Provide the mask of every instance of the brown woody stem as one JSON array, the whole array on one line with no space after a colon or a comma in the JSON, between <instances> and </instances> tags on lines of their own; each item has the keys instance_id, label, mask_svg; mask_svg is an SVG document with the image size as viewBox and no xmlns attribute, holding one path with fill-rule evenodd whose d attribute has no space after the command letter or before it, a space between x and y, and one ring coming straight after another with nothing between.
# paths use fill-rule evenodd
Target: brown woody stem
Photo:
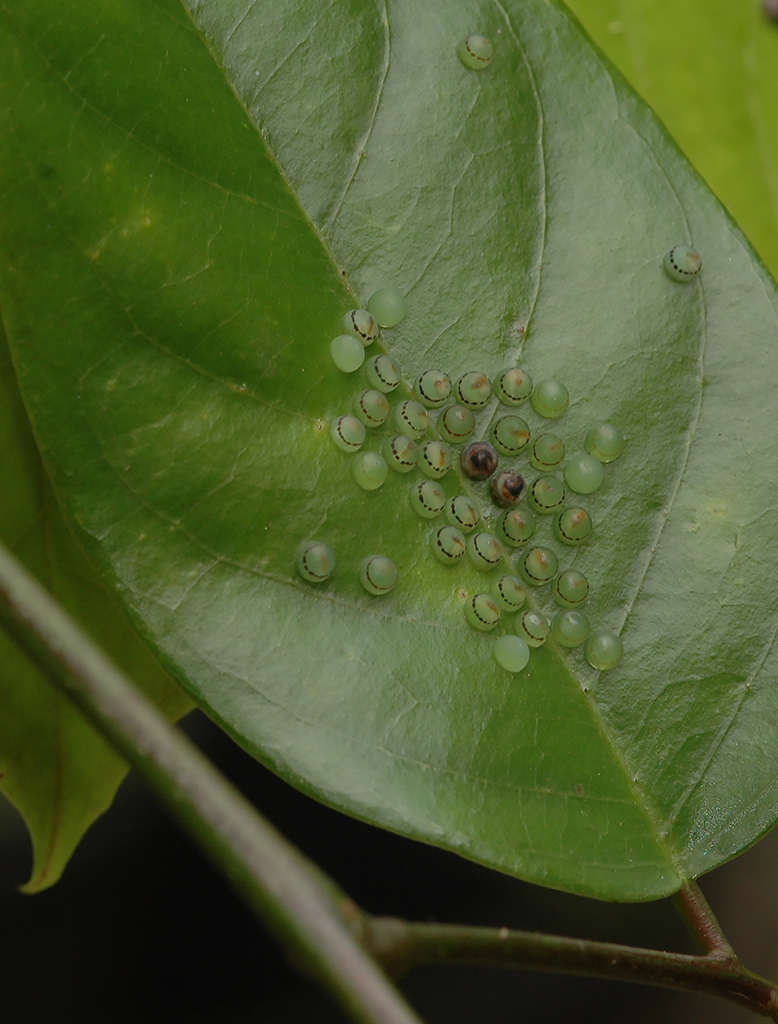
<instances>
[{"instance_id":1,"label":"brown woody stem","mask_svg":"<svg viewBox=\"0 0 778 1024\"><path fill-rule=\"evenodd\" d=\"M364 940L375 956L393 973L402 973L414 967L427 964L477 964L519 969L577 974L708 994L720 997L778 1021L778 989L769 981L745 969L720 934L716 947L705 955L697 956L511 930L408 922L392 918L368 918L364 924Z\"/></svg>"}]
</instances>

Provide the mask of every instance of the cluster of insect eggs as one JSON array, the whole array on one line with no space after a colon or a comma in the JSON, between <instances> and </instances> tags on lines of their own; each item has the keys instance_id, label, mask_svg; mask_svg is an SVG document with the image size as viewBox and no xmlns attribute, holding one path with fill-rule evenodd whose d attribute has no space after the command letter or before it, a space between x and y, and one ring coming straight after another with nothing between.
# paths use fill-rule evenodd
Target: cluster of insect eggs
<instances>
[{"instance_id":1,"label":"cluster of insect eggs","mask_svg":"<svg viewBox=\"0 0 778 1024\"><path fill-rule=\"evenodd\" d=\"M444 441L457 445L467 443L476 429L475 416L493 395L505 406L518 407L529 399L534 412L546 419L557 419L566 409L570 398L564 384L550 379L535 387L529 375L516 366L502 371L493 384L484 373L467 372L454 384L447 374L434 368L423 372L415 381L414 396L391 406L387 397L401 384L400 368L388 354L380 354L367 361L366 374L369 386L354 396L352 412L337 417L330 425L331 440L341 450L352 454L351 473L356 484L367 491L382 487L391 469L402 475L418 468L425 478L411 486L411 504L418 515L428 520L443 515L448 523L431 534L431 551L441 564L456 565L466 555L479 570L490 571L502 563L505 546L522 550L517 573L500 575L490 592L477 592L468 598L464 613L472 628L486 632L496 627L505 613L519 613L527 598L526 586L552 585L553 598L559 609L551 620L529 608L520 615L518 635L504 634L495 641L494 656L511 673L521 671L529 661L530 648L542 645L550 634L562 647L575 647L587 640L586 658L597 670L613 669L623 654L620 637L607 630L591 633L588 618L580 609L588 597L589 583L577 569L559 570L557 557L551 548L527 545L536 530L534 513L554 516L554 534L563 545L580 545L592 531L591 519L583 507L565 505L567 489L585 496L599 489L605 477L604 466L619 456L625 441L613 424L598 424L587 433L583 452L574 455L564 464L563 481L552 473L562 465L566 452L563 440L551 432L537 436L529 448L529 463L541 474L526 488L524 478L513 470L497 471L500 456L518 456L531 442L530 430L524 419L516 414L499 417L491 428L489 440L466 444L459 461L464 474L474 481L490 480L491 499L503 509L496 521L497 536L477 529L481 517L477 505L465 494L449 498L439 481L450 469L450 452ZM373 294L364 309L351 309L343 316L343 332L330 342L331 358L339 370L352 374L365 363L365 352L383 328L395 327L405 316L406 300L396 288L382 288ZM328 579L335 568L335 553L322 541L308 541L298 548L297 566L302 578L315 583ZM387 594L397 582L398 566L384 554L367 555L358 569L363 588L373 595ZM695 250L680 242L665 254L662 265L671 280L689 283L699 272L703 261ZM456 53L468 70L482 71L492 62L493 48L488 37L476 32L461 42ZM380 452L362 450L369 429L383 426L390 418L397 433L384 439ZM439 438L418 445L427 433L435 409ZM524 508L515 507L526 497Z\"/></svg>"},{"instance_id":2,"label":"cluster of insect eggs","mask_svg":"<svg viewBox=\"0 0 778 1024\"><path fill-rule=\"evenodd\" d=\"M465 551L477 568L487 570L500 564L504 547L521 548L517 575L501 575L489 591L478 592L467 598L465 616L472 628L485 632L493 630L508 613L517 613L516 633L498 637L494 647L495 660L511 673L521 671L529 662L531 648L541 646L550 634L561 647L573 648L587 641L586 657L597 670L614 669L624 654L619 636L607 630L590 634L590 622L581 608L588 596L589 584L585 576L573 568L560 572L557 557L551 549L539 546L523 548L536 531L534 514L554 516L554 533L563 544L576 545L583 542L591 532L591 519L582 507L565 507L565 485L559 478L544 472L527 489L527 507L514 508L515 500L506 500L495 476L490 491L497 504L507 508L497 518L498 538L484 533L464 540L452 526L442 527L434 538L433 553L447 565L460 559ZM590 493L598 488L604 476L602 465L618 457L625 444L620 432L610 424L599 424L588 432L585 445L587 452L574 457L566 466L565 482L579 493ZM498 466L498 453L492 445L476 441L462 451L461 462L465 474L476 480L489 478ZM530 461L534 468L546 470L560 465L564 457L564 443L555 435L541 434L530 447ZM551 583L553 598L559 609L551 620L533 609L521 610L528 597L525 585L536 587ZM524 423L524 445L529 444L529 430Z\"/></svg>"},{"instance_id":3,"label":"cluster of insect eggs","mask_svg":"<svg viewBox=\"0 0 778 1024\"><path fill-rule=\"evenodd\" d=\"M371 491L382 486L392 470L401 475L419 469L423 478L410 485L410 502L416 513L424 519L444 518L447 524L433 531L430 541L433 556L444 565L456 565L464 557L483 572L500 566L507 548L524 548L536 530L535 515L554 515L554 532L563 545L578 545L591 533L591 520L584 508L565 506L565 484L548 471L560 467L565 455L565 444L555 434L541 434L532 440L527 422L515 414L502 416L493 424L489 441L468 442L475 430L475 415L495 396L501 405L514 409L528 401L537 414L549 420L561 416L570 401L567 391L559 381L546 381L535 387L527 372L515 366L499 373L493 383L484 373L468 372L454 383L448 374L436 369L426 370L415 379L412 397L390 406L389 397L401 383L401 370L391 356L383 353L368 359L365 369L368 386L354 396L351 412L338 417L329 425L332 442L341 450L352 454L351 473L356 485ZM574 569L559 573L556 556L549 548L533 547L522 552L517 572L499 576L491 591L472 594L465 604L465 618L471 627L484 633L496 627L505 614L518 613L527 599L526 587L554 583L553 596L560 609L552 621L528 608L518 617L517 635L500 636L493 647L496 661L511 672L519 671L528 663L530 647L538 647L551 635L563 646L576 646L588 637L588 619L579 609L588 594L588 581ZM603 481L602 465L619 455L625 442L616 428L602 423L587 434L586 451L571 459L566 468L569 488L590 494ZM492 499L501 509L494 528L499 537L480 529L481 515L477 504L465 494L449 497L440 481L452 467L451 445L462 445L458 462L464 474L474 481L488 481ZM377 596L389 593L398 579L397 565L384 554L368 555L359 566L359 579L367 592ZM384 327L402 305L387 288L376 294L389 298L390 316L372 296L366 310L349 311L343 321L373 336L357 341L363 351L375 336L367 317ZM311 541L299 548L297 569L311 583L327 579L334 566L335 555L327 545ZM599 669L614 667L621 642L614 634L602 632L589 637L588 659ZM501 455L512 457L528 448L531 465L542 473L526 489L523 477L511 469L497 472ZM388 423L398 432L384 438L380 451L361 451L370 430ZM434 416L440 438L422 441Z\"/></svg>"}]
</instances>

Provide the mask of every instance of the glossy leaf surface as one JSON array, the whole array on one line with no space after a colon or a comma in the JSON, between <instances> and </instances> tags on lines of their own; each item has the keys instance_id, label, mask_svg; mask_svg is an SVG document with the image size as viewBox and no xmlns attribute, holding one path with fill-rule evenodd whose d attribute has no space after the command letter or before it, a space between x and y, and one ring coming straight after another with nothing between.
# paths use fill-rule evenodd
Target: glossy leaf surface
<instances>
[{"instance_id":1,"label":"glossy leaf surface","mask_svg":"<svg viewBox=\"0 0 778 1024\"><path fill-rule=\"evenodd\" d=\"M762 2L735 3L717 0L701 5L688 0L636 0L627 4L617 0L570 0L570 6L590 33L638 91L652 105L698 171L734 215L775 276L778 271L778 25L764 14Z\"/></svg>"},{"instance_id":2,"label":"glossy leaf surface","mask_svg":"<svg viewBox=\"0 0 778 1024\"><path fill-rule=\"evenodd\" d=\"M562 9L540 0L471 6L400 1L387 6L202 2L188 14L176 3L84 3L65 16L43 1L3 5L3 66L16 86L3 104L5 140L14 170L3 176L3 301L21 385L56 486L91 550L134 617L192 693L249 749L298 785L350 812L538 882L607 898L644 899L665 894L753 842L777 817L774 543L776 306L774 286L737 231L646 109L600 59ZM409 506L409 477L393 475L377 492L359 490L327 430L365 380L336 371L328 355L344 311L382 285L397 285L409 299L407 319L382 338L409 380L428 367L490 374L519 360L535 379L560 378L571 392L570 410L552 424L574 454L593 421L614 420L629 442L598 492L585 500L596 532L579 551L560 548L544 516L541 537L591 582L587 613L596 625L621 631L627 653L620 668L598 678L580 655L547 642L516 677L499 668L491 654L494 637L466 626L463 602L492 579L469 565L448 569L431 558L428 539L440 522L418 518ZM313 537L334 547L339 564L326 584L305 584L294 570L298 544ZM371 553L388 554L401 568L397 588L385 598L366 594L356 578L360 561ZM692 240L704 257L702 275L679 285L661 270L666 249ZM476 28L492 37L496 56L486 72L467 71L455 57L459 40ZM486 488L451 471L446 492L474 494L491 524L497 517ZM494 401L477 418L482 437L497 412ZM522 412L537 434L550 426L531 411ZM547 587L532 602L552 611ZM376 450L385 431L369 432L368 449Z\"/></svg>"}]
</instances>

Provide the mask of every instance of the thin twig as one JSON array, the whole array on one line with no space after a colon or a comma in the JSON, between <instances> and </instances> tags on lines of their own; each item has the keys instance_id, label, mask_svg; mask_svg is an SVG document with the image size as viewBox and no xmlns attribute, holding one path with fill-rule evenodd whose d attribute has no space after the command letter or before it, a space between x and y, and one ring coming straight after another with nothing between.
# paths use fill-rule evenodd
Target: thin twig
<instances>
[{"instance_id":1,"label":"thin twig","mask_svg":"<svg viewBox=\"0 0 778 1024\"><path fill-rule=\"evenodd\" d=\"M335 884L281 836L181 733L172 728L4 547L0 545L0 601L8 629L22 647L73 700L97 728L142 775L198 843L281 940L332 993L360 1024L420 1024L419 1020L356 938L353 922L360 914Z\"/></svg>"},{"instance_id":2,"label":"thin twig","mask_svg":"<svg viewBox=\"0 0 778 1024\"><path fill-rule=\"evenodd\" d=\"M723 932L710 906L696 882L691 882L672 897L678 912L702 953L716 953L736 959L736 954Z\"/></svg>"},{"instance_id":3,"label":"thin twig","mask_svg":"<svg viewBox=\"0 0 778 1024\"><path fill-rule=\"evenodd\" d=\"M397 975L422 964L479 964L508 968L578 974L708 994L720 997L778 1021L778 988L769 981L745 969L735 956L718 951L699 956L681 954L511 930L408 922L392 918L368 918L363 925L364 942L386 969Z\"/></svg>"}]
</instances>

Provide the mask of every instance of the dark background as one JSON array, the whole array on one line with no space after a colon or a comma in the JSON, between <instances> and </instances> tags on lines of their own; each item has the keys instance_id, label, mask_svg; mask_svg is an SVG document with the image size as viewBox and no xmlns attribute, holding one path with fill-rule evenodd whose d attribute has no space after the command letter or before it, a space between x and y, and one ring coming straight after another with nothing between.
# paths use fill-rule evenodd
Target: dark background
<instances>
[{"instance_id":1,"label":"dark background","mask_svg":"<svg viewBox=\"0 0 778 1024\"><path fill-rule=\"evenodd\" d=\"M0 1020L5 1024L179 1024L235 1024L314 1021L318 1024L345 1024L347 1019L318 985L299 974L269 936L133 774L122 787L112 808L91 829L55 888L30 897L15 889L29 877L30 847L20 817L6 804L0 802ZM446 853L357 822L301 795L248 757L202 715L195 712L183 727L289 839L320 864L365 910L415 919L514 927L689 952L695 952L669 900L636 906L602 903L530 886ZM706 997L559 975L455 967L419 968L402 982L403 992L427 1024L538 1024L582 1021L678 1024L743 1024L756 1016L729 1004ZM778 974L778 831L739 858L703 879L700 884L746 966L769 976Z\"/></svg>"}]
</instances>

